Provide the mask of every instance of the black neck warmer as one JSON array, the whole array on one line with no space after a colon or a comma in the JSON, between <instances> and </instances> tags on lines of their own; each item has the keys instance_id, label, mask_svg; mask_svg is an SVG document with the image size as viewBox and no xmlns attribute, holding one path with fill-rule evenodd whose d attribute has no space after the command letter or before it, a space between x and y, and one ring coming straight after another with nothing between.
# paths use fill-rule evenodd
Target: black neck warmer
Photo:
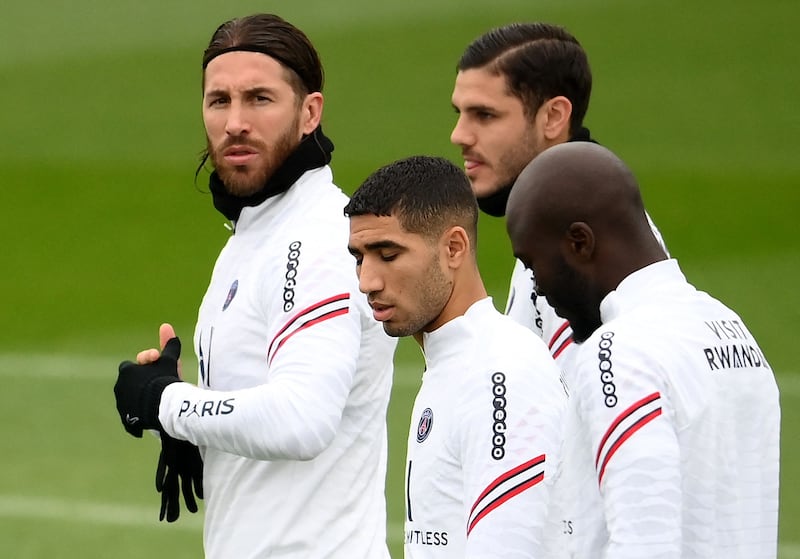
<instances>
[{"instance_id":1,"label":"black neck warmer","mask_svg":"<svg viewBox=\"0 0 800 559\"><path fill-rule=\"evenodd\" d=\"M507 203L513 183L512 183L504 186L494 193L486 197L478 198L478 206L484 212L494 217L504 217ZM582 127L567 141L584 141L598 143L591 137L590 132L586 127Z\"/></svg>"},{"instance_id":2,"label":"black neck warmer","mask_svg":"<svg viewBox=\"0 0 800 559\"><path fill-rule=\"evenodd\" d=\"M236 221L244 207L259 205L270 197L280 194L288 190L306 171L327 165L331 160L331 156L334 146L330 139L324 135L320 124L311 134L304 137L297 148L274 173L260 190L248 196L242 197L229 194L215 170L209 178L209 187L212 195L215 208L229 220Z\"/></svg>"}]
</instances>

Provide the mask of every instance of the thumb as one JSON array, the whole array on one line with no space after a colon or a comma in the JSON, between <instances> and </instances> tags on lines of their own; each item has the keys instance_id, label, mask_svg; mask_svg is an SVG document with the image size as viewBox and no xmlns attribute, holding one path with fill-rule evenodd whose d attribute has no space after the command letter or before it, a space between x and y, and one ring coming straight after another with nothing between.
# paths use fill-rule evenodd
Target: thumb
<instances>
[{"instance_id":1,"label":"thumb","mask_svg":"<svg viewBox=\"0 0 800 559\"><path fill-rule=\"evenodd\" d=\"M173 337L167 341L162 352L161 357L170 359L177 362L180 356L181 348L181 344L179 338Z\"/></svg>"},{"instance_id":2,"label":"thumb","mask_svg":"<svg viewBox=\"0 0 800 559\"><path fill-rule=\"evenodd\" d=\"M159 332L159 345L163 350L169 340L176 337L175 331L172 325L168 323L165 323L160 325Z\"/></svg>"}]
</instances>

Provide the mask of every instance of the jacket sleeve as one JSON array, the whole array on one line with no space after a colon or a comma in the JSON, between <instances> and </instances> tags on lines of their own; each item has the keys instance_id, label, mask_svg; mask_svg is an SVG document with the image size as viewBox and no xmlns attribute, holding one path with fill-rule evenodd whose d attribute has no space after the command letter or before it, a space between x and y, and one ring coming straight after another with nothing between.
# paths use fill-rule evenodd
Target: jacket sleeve
<instances>
[{"instance_id":1,"label":"jacket sleeve","mask_svg":"<svg viewBox=\"0 0 800 559\"><path fill-rule=\"evenodd\" d=\"M525 366L505 366L486 373L481 383L474 387L466 387L459 405L460 415L463 419L460 441L460 454L463 466L467 525L466 558L496 557L515 558L539 558L544 535L554 472L557 466L566 396L559 382L555 367L549 360L540 368Z\"/></svg>"},{"instance_id":2,"label":"jacket sleeve","mask_svg":"<svg viewBox=\"0 0 800 559\"><path fill-rule=\"evenodd\" d=\"M576 388L583 428L588 431L597 482L600 491L608 539L604 557L617 559L650 558L679 558L681 546L681 460L673 409L665 377L660 372L668 363L658 363L654 353L642 348L643 344L606 330L592 336L581 349L577 373L582 380Z\"/></svg>"},{"instance_id":3,"label":"jacket sleeve","mask_svg":"<svg viewBox=\"0 0 800 559\"><path fill-rule=\"evenodd\" d=\"M164 428L172 436L241 456L265 460L310 460L327 448L335 437L354 380L362 339L361 316L354 298L363 296L355 290L356 284L354 269L346 260L321 257L303 263L312 272L303 278L304 284L316 287L304 291L296 290L295 309L292 313L277 312L283 307L282 290L271 288L268 281L264 283L263 310L266 322L276 315L281 318L270 325L270 339L265 341L263 351L266 357L265 382L249 388L227 391L205 390L187 383L173 383L162 395L159 418Z\"/></svg>"}]
</instances>

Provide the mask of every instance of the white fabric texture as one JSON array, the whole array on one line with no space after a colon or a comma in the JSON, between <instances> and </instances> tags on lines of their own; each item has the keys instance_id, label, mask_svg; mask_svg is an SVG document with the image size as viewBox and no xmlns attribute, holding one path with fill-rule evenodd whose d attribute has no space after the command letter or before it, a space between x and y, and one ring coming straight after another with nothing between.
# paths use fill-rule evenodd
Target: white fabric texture
<instances>
[{"instance_id":1,"label":"white fabric texture","mask_svg":"<svg viewBox=\"0 0 800 559\"><path fill-rule=\"evenodd\" d=\"M580 345L566 378L571 402L562 477L557 481L556 500L561 506L556 521L561 527L557 556L586 559L599 558L765 559L777 557L780 410L778 389L770 366L742 319L719 301L689 285L675 260L665 260L651 265L627 277L601 304L602 325L588 340Z\"/></svg>"},{"instance_id":2,"label":"white fabric texture","mask_svg":"<svg viewBox=\"0 0 800 559\"><path fill-rule=\"evenodd\" d=\"M427 369L414 404L409 432L406 471L405 557L410 559L447 558L540 558L554 472L559 468L559 451L567 398L556 367L541 339L495 310L489 297L473 304L465 314L422 336Z\"/></svg>"},{"instance_id":3,"label":"white fabric texture","mask_svg":"<svg viewBox=\"0 0 800 559\"><path fill-rule=\"evenodd\" d=\"M274 557L388 558L385 534L386 413L392 380L392 357L396 341L385 335L380 324L373 320L365 298L358 290L354 261L346 250L350 226L342 211L348 199L332 182L331 168L325 167L306 172L288 191L242 211L234 232L219 256L199 312L193 343L200 363L200 388L183 382L168 386L162 397L159 419L169 434L198 444L204 457L205 518L204 539L206 556L211 559Z\"/></svg>"}]
</instances>

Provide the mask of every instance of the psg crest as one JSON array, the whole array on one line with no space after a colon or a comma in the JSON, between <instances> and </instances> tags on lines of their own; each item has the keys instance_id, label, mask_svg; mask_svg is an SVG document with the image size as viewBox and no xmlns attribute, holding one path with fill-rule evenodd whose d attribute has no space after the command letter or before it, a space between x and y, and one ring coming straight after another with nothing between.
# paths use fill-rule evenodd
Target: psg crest
<instances>
[{"instance_id":1,"label":"psg crest","mask_svg":"<svg viewBox=\"0 0 800 559\"><path fill-rule=\"evenodd\" d=\"M433 413L430 408L426 408L422 413L417 429L416 439L418 443L422 443L429 435L432 429L433 419Z\"/></svg>"}]
</instances>

